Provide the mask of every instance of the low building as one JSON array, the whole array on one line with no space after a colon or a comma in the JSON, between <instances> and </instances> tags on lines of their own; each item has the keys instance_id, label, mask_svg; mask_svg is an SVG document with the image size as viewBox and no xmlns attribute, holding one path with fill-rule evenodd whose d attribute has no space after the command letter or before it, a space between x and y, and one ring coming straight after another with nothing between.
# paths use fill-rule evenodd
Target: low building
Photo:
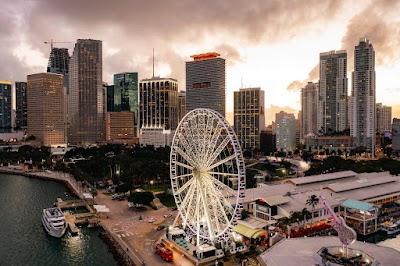
<instances>
[{"instance_id":1,"label":"low building","mask_svg":"<svg viewBox=\"0 0 400 266\"><path fill-rule=\"evenodd\" d=\"M260 264L264 266L279 266L283 265L288 266L311 265L344 265L331 262L329 257L333 258L333 254L340 255L337 257L343 257L344 250L341 243L337 237L330 236L328 237L319 237L301 238L283 239L263 253L257 258ZM394 249L387 247L379 246L374 244L357 241L348 247L348 253L353 260L357 260L353 264L349 263L348 265L398 265L398 261L400 260L400 252Z\"/></svg>"},{"instance_id":2,"label":"low building","mask_svg":"<svg viewBox=\"0 0 400 266\"><path fill-rule=\"evenodd\" d=\"M156 147L154 148L161 147L170 146L171 144L174 133L174 131L170 130L165 130L164 128L160 127L142 127L140 131L139 140L139 142L141 146L145 146L150 145Z\"/></svg>"},{"instance_id":3,"label":"low building","mask_svg":"<svg viewBox=\"0 0 400 266\"><path fill-rule=\"evenodd\" d=\"M340 172L310 176L289 179L279 184L270 185L264 184L259 184L257 188L246 189L244 203L244 209L254 216L265 220L271 223L276 222L283 218L289 218L294 212L300 212L305 208L312 213L312 221L316 222L326 220L329 218L321 201L313 207L307 204L307 200L313 195L318 197L323 196L335 212L341 214L345 211L346 205L343 205L346 200L360 201L369 204L378 210L380 206L394 203L400 199L400 176L393 176L388 172L358 174L352 171L342 171ZM358 233L369 233L377 230L376 226L372 231L368 229L369 224L376 222L367 217L362 221L366 221L367 230L361 229ZM348 218L351 219L349 212ZM347 206L349 211L351 208Z\"/></svg>"},{"instance_id":4,"label":"low building","mask_svg":"<svg viewBox=\"0 0 400 266\"><path fill-rule=\"evenodd\" d=\"M110 143L131 144L137 144L138 142L137 134L134 119L135 115L133 112L126 111L122 112L107 112L106 117L106 141Z\"/></svg>"},{"instance_id":5,"label":"low building","mask_svg":"<svg viewBox=\"0 0 400 266\"><path fill-rule=\"evenodd\" d=\"M338 151L339 150L343 151L347 150L348 151L354 148L354 138L351 136L346 135L332 136L323 136L307 135L309 136L305 136L305 143L306 149L311 149L312 151L316 151L322 149L326 149Z\"/></svg>"}]
</instances>

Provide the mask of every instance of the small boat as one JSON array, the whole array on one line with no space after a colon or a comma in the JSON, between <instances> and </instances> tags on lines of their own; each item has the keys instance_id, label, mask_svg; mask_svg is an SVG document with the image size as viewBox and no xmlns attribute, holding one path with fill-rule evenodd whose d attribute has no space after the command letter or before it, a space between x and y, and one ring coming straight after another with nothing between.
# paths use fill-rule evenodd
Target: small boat
<instances>
[{"instance_id":1,"label":"small boat","mask_svg":"<svg viewBox=\"0 0 400 266\"><path fill-rule=\"evenodd\" d=\"M392 222L387 222L382 224L382 230L387 233L388 236L392 236L400 232L400 221L398 221L394 223Z\"/></svg>"},{"instance_id":2,"label":"small boat","mask_svg":"<svg viewBox=\"0 0 400 266\"><path fill-rule=\"evenodd\" d=\"M56 207L52 207L54 208L49 208L43 209L42 222L43 225L48 234L52 236L57 238L61 238L65 233L67 228L67 223L66 223L64 215L60 208Z\"/></svg>"}]
</instances>

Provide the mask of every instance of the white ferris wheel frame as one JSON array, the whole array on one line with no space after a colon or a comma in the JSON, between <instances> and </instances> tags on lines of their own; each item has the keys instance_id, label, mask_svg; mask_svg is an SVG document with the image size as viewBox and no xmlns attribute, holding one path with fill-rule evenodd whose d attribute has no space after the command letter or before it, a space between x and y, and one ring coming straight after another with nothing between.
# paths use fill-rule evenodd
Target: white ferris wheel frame
<instances>
[{"instance_id":1,"label":"white ferris wheel frame","mask_svg":"<svg viewBox=\"0 0 400 266\"><path fill-rule=\"evenodd\" d=\"M192 234L197 236L197 245L201 239L213 242L217 240L226 240L230 231L240 218L245 192L245 165L239 141L234 131L222 115L212 109L199 108L188 112L180 122L176 130L171 144L170 165L170 173L172 189L179 214L181 220L184 227L189 227ZM236 189L230 187L219 180L220 175L224 177L233 176L237 177ZM234 173L228 172L220 172L219 164L225 170L223 166L229 162L233 162L231 168ZM201 129L188 128L189 121L193 121L195 119L197 125L203 125ZM227 146L234 151L227 158L220 159L222 152L226 153ZM205 217L200 221L206 225L207 230L200 226L199 217L202 213ZM213 203L218 207L205 204L212 199L217 201ZM196 203L195 211L190 207L194 199ZM229 218L226 212L220 211L228 209L232 212ZM186 183L181 185L178 179L186 179ZM224 195L224 192L232 196L228 201ZM197 138L191 137L197 129ZM182 191L187 191L184 198L182 198ZM203 122L203 124L197 123L197 119ZM224 223L220 224L220 219L224 219ZM205 144L211 144L211 152L209 147ZM204 137L198 138L202 132ZM223 141L217 145L224 135ZM191 210L194 215L188 215ZM184 167L184 174L180 175ZM210 215L211 209L215 213ZM212 171L217 167L217 172ZM228 204L233 208L230 210ZM191 220L196 217L196 221ZM207 121L201 120L206 118Z\"/></svg>"}]
</instances>

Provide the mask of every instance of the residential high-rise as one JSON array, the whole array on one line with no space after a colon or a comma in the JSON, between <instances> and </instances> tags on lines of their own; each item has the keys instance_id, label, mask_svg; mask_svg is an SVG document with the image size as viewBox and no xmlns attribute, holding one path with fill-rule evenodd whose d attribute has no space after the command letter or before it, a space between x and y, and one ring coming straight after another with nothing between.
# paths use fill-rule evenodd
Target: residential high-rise
<instances>
[{"instance_id":1,"label":"residential high-rise","mask_svg":"<svg viewBox=\"0 0 400 266\"><path fill-rule=\"evenodd\" d=\"M152 127L165 129L167 130L176 128L178 124L178 83L176 79L168 78L153 77L149 79L144 79L140 81L140 128L145 127Z\"/></svg>"},{"instance_id":2,"label":"residential high-rise","mask_svg":"<svg viewBox=\"0 0 400 266\"><path fill-rule=\"evenodd\" d=\"M264 104L264 91L259 88L243 88L238 91L234 91L234 129L238 137L241 144L242 149L246 150L247 149L251 150L260 148L260 135L261 131L265 129Z\"/></svg>"},{"instance_id":3,"label":"residential high-rise","mask_svg":"<svg viewBox=\"0 0 400 266\"><path fill-rule=\"evenodd\" d=\"M13 125L12 114L12 85L11 81L4 80L0 80L0 132L2 133L7 132L11 132L12 130Z\"/></svg>"},{"instance_id":4,"label":"residential high-rise","mask_svg":"<svg viewBox=\"0 0 400 266\"><path fill-rule=\"evenodd\" d=\"M213 53L208 53L191 56L193 61L186 62L186 102L187 112L197 108L208 108L217 111L225 117L225 59L221 58L218 53L212 52Z\"/></svg>"},{"instance_id":5,"label":"residential high-rise","mask_svg":"<svg viewBox=\"0 0 400 266\"><path fill-rule=\"evenodd\" d=\"M397 152L400 152L400 119L396 118L393 119L392 128L392 149Z\"/></svg>"},{"instance_id":6,"label":"residential high-rise","mask_svg":"<svg viewBox=\"0 0 400 266\"><path fill-rule=\"evenodd\" d=\"M102 80L102 42L98 40L84 39L78 39L73 52L69 65L69 83L68 106L68 142L75 144L93 144L104 140L104 96Z\"/></svg>"},{"instance_id":7,"label":"residential high-rise","mask_svg":"<svg viewBox=\"0 0 400 266\"><path fill-rule=\"evenodd\" d=\"M350 133L355 139L356 145L359 147L365 147L373 156L375 151L375 142L376 126L375 119L376 111L375 103L376 99L375 88L375 52L371 42L364 37L355 48L354 57L354 71L352 74L352 85L351 108L352 112L351 117L351 124Z\"/></svg>"},{"instance_id":8,"label":"residential high-rise","mask_svg":"<svg viewBox=\"0 0 400 266\"><path fill-rule=\"evenodd\" d=\"M277 112L275 121L276 125L275 124L276 130L276 150L290 151L296 149L296 120L294 114L287 113L282 111L278 113Z\"/></svg>"},{"instance_id":9,"label":"residential high-rise","mask_svg":"<svg viewBox=\"0 0 400 266\"><path fill-rule=\"evenodd\" d=\"M40 73L36 74L28 75L27 80L27 109L28 113L27 120L27 135L31 136L32 134L43 146L57 146L65 144L65 116L63 84L63 75L52 73Z\"/></svg>"},{"instance_id":10,"label":"residential high-rise","mask_svg":"<svg viewBox=\"0 0 400 266\"><path fill-rule=\"evenodd\" d=\"M318 130L321 130L321 133L328 134L335 132L341 132L348 128L348 101L347 60L347 55L346 51L331 51L320 54L320 75L318 96L319 100L318 122L317 126Z\"/></svg>"},{"instance_id":11,"label":"residential high-rise","mask_svg":"<svg viewBox=\"0 0 400 266\"><path fill-rule=\"evenodd\" d=\"M180 91L178 94L178 123L180 122L182 118L186 115L186 92L184 91Z\"/></svg>"},{"instance_id":12,"label":"residential high-rise","mask_svg":"<svg viewBox=\"0 0 400 266\"><path fill-rule=\"evenodd\" d=\"M378 133L383 134L387 132L391 132L392 126L392 107L390 106L386 106L381 103L376 103L376 129Z\"/></svg>"},{"instance_id":13,"label":"residential high-rise","mask_svg":"<svg viewBox=\"0 0 400 266\"><path fill-rule=\"evenodd\" d=\"M318 134L318 98L319 100L318 93L318 83L309 82L305 87L301 89L301 134L300 139L304 142L305 137L308 135L314 135Z\"/></svg>"},{"instance_id":14,"label":"residential high-rise","mask_svg":"<svg viewBox=\"0 0 400 266\"><path fill-rule=\"evenodd\" d=\"M16 119L15 124L17 129L26 129L27 127L27 82L15 82L16 103Z\"/></svg>"}]
</instances>

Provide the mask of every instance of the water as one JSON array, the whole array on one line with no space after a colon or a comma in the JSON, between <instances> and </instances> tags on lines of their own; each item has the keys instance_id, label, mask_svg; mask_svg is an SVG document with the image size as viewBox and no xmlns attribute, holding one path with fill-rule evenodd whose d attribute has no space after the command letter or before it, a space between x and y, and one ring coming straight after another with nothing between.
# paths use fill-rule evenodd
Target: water
<instances>
[{"instance_id":1,"label":"water","mask_svg":"<svg viewBox=\"0 0 400 266\"><path fill-rule=\"evenodd\" d=\"M41 222L41 214L43 208L51 207L57 197L68 198L67 188L60 183L40 180L19 176L6 175L0 174L0 266L17 265L55 265L59 266L68 265L117 265L117 264L105 243L99 237L97 229L82 228L80 235L74 237L67 235L60 239L53 238L48 235L43 228Z\"/></svg>"}]
</instances>

